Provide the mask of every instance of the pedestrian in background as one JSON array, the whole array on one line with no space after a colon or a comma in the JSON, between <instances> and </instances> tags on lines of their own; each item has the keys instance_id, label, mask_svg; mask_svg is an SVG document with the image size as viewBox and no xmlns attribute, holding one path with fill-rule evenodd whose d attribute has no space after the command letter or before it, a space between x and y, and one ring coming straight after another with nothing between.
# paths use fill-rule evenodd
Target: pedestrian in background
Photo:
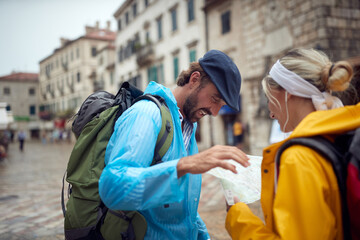
<instances>
[{"instance_id":1,"label":"pedestrian in background","mask_svg":"<svg viewBox=\"0 0 360 240\"><path fill-rule=\"evenodd\" d=\"M161 127L160 109L152 101L139 101L121 115L115 125L113 134L107 146L105 158L105 166L99 181L99 193L102 200L109 209L120 210L138 210L145 218L147 222L147 228L145 239L210 239L205 225L197 212L201 187L201 174L215 167L221 167L236 172L235 167L224 159L232 159L248 167L248 157L241 151L233 146L216 146L199 153L195 138L196 122L206 115L216 116L222 106L226 104L239 111L239 97L241 81L239 70L230 58L222 52L217 50L210 50L197 62L191 63L190 68L179 75L176 88L172 90L154 82L149 84L144 92L158 95L164 98L171 112L174 129L174 135L170 148L162 159L162 163L150 166L153 159L156 140Z\"/></svg>"},{"instance_id":2,"label":"pedestrian in background","mask_svg":"<svg viewBox=\"0 0 360 240\"><path fill-rule=\"evenodd\" d=\"M239 148L239 149L243 149L243 144L242 146L243 140L243 126L241 122L237 117L233 125L233 130L234 142L235 146Z\"/></svg>"},{"instance_id":3,"label":"pedestrian in background","mask_svg":"<svg viewBox=\"0 0 360 240\"><path fill-rule=\"evenodd\" d=\"M22 130L21 129L18 133L19 148L21 152L22 151L24 150L24 144L26 137L26 135L24 131Z\"/></svg>"},{"instance_id":4,"label":"pedestrian in background","mask_svg":"<svg viewBox=\"0 0 360 240\"><path fill-rule=\"evenodd\" d=\"M279 170L277 175L274 161L277 151L284 141L280 141L264 149L262 165L262 183L261 200L265 223L261 219L254 215L246 204L239 202L229 208L226 219L226 228L232 239L289 239L293 240L344 239L342 220L342 209L340 192L336 176L331 163L316 151L300 145L293 145L286 149L281 156ZM270 118L278 120L282 131L287 132L293 131L288 138L305 137L319 135L326 136L331 139L338 135L354 129L360 127L360 104L343 107L342 103L339 98L332 96L332 92L348 91L353 73L351 65L343 61L332 63L324 53L313 49L295 49L290 51L273 65L268 76L263 79L262 84L268 100L268 107L270 111ZM350 98L355 102L357 98L355 95Z\"/></svg>"},{"instance_id":5,"label":"pedestrian in background","mask_svg":"<svg viewBox=\"0 0 360 240\"><path fill-rule=\"evenodd\" d=\"M41 140L43 145L47 144L47 135L46 131L43 131L41 134Z\"/></svg>"}]
</instances>

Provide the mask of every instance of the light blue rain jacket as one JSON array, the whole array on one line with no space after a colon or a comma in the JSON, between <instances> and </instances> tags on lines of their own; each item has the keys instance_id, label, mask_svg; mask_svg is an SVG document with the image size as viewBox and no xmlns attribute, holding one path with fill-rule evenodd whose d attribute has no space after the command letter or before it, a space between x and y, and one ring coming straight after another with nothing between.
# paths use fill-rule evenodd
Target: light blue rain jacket
<instances>
[{"instance_id":1,"label":"light blue rain jacket","mask_svg":"<svg viewBox=\"0 0 360 240\"><path fill-rule=\"evenodd\" d=\"M155 145L161 126L160 110L155 104L147 100L139 101L120 116L115 125L115 129L106 149L105 162L106 166L101 175L99 182L99 191L101 198L108 208L118 210L139 210L147 220L148 227L145 239L172 239L210 239L204 223L197 212L201 187L201 175L187 174L178 179L176 166L180 158L198 153L195 137L196 123L189 145L188 153L184 145L179 114L176 101L170 90L161 85L151 82L144 92L162 96L170 109L174 126L174 136L171 146L163 158L164 162L150 167L154 154Z\"/></svg>"}]
</instances>

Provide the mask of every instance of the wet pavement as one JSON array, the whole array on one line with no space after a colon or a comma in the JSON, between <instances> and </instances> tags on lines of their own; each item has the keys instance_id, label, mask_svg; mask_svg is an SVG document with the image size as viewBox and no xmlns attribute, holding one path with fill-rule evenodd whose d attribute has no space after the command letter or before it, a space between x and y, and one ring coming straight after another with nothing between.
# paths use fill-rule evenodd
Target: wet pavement
<instances>
[{"instance_id":1,"label":"wet pavement","mask_svg":"<svg viewBox=\"0 0 360 240\"><path fill-rule=\"evenodd\" d=\"M0 162L0 240L23 240L39 239L43 240L64 239L63 230L63 216L61 208L61 196L62 178L72 149L72 145L67 143L49 144L44 145L39 142L25 142L24 152L20 152L17 142L9 145L9 154L8 159ZM203 185L199 207L199 213L206 224L212 240L226 240L230 239L224 227L226 214L225 207L225 200L218 180L212 176L205 174L203 176ZM260 214L259 201L250 206L256 214Z\"/></svg>"},{"instance_id":2,"label":"wet pavement","mask_svg":"<svg viewBox=\"0 0 360 240\"><path fill-rule=\"evenodd\" d=\"M24 148L24 152L20 152L17 143L9 144L9 157L0 163L0 239L64 239L63 232L63 217L60 202L62 179L71 150L71 146L67 144L61 144L57 145L53 144L43 145L39 143L31 142L25 142Z\"/></svg>"}]
</instances>

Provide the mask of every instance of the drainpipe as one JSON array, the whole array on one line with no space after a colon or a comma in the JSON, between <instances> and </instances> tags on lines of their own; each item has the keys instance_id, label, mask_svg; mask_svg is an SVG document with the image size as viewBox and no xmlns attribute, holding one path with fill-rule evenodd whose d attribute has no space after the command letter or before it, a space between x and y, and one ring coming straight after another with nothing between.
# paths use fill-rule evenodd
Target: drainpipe
<instances>
[{"instance_id":1,"label":"drainpipe","mask_svg":"<svg viewBox=\"0 0 360 240\"><path fill-rule=\"evenodd\" d=\"M205 0L205 5L203 9L204 13L205 21L205 44L206 52L209 51L209 33L208 20L208 16L206 3L207 1ZM213 125L213 117L210 116L209 118L210 130L210 145L213 146L214 146L214 142Z\"/></svg>"}]
</instances>

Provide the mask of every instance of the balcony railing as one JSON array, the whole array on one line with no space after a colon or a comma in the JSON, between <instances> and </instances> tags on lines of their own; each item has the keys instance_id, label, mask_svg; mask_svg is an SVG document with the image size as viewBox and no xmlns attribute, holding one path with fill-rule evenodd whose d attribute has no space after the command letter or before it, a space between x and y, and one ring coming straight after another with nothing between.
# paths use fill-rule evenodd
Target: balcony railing
<instances>
[{"instance_id":1,"label":"balcony railing","mask_svg":"<svg viewBox=\"0 0 360 240\"><path fill-rule=\"evenodd\" d=\"M137 48L136 53L136 58L138 66L142 66L149 65L155 60L155 56L154 49L152 43L148 43L145 45L141 46Z\"/></svg>"},{"instance_id":2,"label":"balcony railing","mask_svg":"<svg viewBox=\"0 0 360 240\"><path fill-rule=\"evenodd\" d=\"M62 64L62 66L65 72L66 71L68 70L68 62L67 61L63 61Z\"/></svg>"}]
</instances>

